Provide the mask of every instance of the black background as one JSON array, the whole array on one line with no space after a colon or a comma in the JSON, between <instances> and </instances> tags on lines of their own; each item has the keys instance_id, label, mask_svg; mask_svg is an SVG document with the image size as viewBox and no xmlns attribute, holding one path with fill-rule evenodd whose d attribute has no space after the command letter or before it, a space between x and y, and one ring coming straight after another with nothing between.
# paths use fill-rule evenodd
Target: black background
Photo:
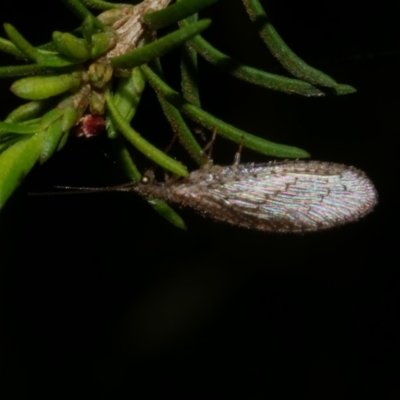
<instances>
[{"instance_id":1,"label":"black background","mask_svg":"<svg viewBox=\"0 0 400 400\"><path fill-rule=\"evenodd\" d=\"M36 168L0 214L2 383L0 391L6 399L69 399L73 397L119 399L172 397L179 398L318 399L374 398L393 399L400 398L399 369L399 211L399 75L398 16L394 2L384 0L369 8L365 3L343 0L332 2L282 0L264 2L277 29L296 54L341 82L357 87L356 95L311 99L277 93L249 85L226 76L200 60L202 107L225 121L270 140L305 148L315 159L353 165L365 171L376 185L380 198L376 211L357 223L324 232L304 235L265 234L214 223L186 210L180 210L189 230L179 231L159 217L143 200L130 194L108 193L94 195L33 197L26 192L51 191L54 185L107 186L125 181L110 156L105 138L91 141L71 140L64 150L45 165ZM214 23L205 36L222 50L249 65L284 74L253 31L240 0L224 0L203 14L213 16ZM57 1L2 3L1 20L12 23L36 45L48 41L52 31L73 29L79 22ZM172 136L150 89L145 93L134 127L162 149ZM217 138L213 158L217 164L231 164L237 146ZM12 80L1 80L1 120L20 102L7 91ZM177 87L177 51L166 57L164 66L171 83ZM265 157L244 149L242 161L266 161ZM15 63L11 57L1 54L1 66ZM172 155L181 157L180 149L174 149Z\"/></svg>"}]
</instances>

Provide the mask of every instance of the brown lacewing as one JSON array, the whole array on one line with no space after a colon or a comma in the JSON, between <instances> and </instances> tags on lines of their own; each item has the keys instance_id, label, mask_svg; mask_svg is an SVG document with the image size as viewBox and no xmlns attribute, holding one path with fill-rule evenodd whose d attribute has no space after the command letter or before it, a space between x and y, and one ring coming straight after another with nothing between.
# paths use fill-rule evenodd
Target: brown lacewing
<instances>
[{"instance_id":1,"label":"brown lacewing","mask_svg":"<svg viewBox=\"0 0 400 400\"><path fill-rule=\"evenodd\" d=\"M188 178L161 183L145 178L140 182L101 190L131 191L147 198L157 198L183 206L193 208L202 215L237 226L264 231L283 232L302 232L323 230L357 220L372 211L377 202L377 192L365 173L352 167L331 163L315 161L286 161L261 164L242 164L230 166L217 166L202 168L191 173Z\"/></svg>"}]
</instances>

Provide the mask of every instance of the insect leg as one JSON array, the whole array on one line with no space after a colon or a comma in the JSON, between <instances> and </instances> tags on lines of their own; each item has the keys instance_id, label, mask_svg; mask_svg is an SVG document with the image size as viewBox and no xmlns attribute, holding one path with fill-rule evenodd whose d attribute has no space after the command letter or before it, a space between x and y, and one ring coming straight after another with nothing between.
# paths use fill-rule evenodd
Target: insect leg
<instances>
[{"instance_id":1,"label":"insect leg","mask_svg":"<svg viewBox=\"0 0 400 400\"><path fill-rule=\"evenodd\" d=\"M239 145L238 151L235 153L233 165L235 167L239 165L240 164L241 154L243 148L244 142L244 135L242 135L241 138Z\"/></svg>"}]
</instances>

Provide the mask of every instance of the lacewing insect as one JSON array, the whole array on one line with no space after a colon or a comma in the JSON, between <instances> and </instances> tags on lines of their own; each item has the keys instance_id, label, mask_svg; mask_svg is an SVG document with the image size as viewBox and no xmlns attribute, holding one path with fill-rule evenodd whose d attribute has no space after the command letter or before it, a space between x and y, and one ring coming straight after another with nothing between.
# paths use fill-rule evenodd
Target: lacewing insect
<instances>
[{"instance_id":1,"label":"lacewing insect","mask_svg":"<svg viewBox=\"0 0 400 400\"><path fill-rule=\"evenodd\" d=\"M146 198L157 198L193 209L205 216L234 225L263 231L284 232L302 232L323 230L357 220L372 211L377 202L377 192L365 173L352 167L338 164L315 161L286 161L263 164L242 164L230 166L217 166L202 168L191 173L189 177L178 181L168 181L164 183L154 182L144 177L141 182L115 187L99 189L109 191L132 191Z\"/></svg>"}]
</instances>

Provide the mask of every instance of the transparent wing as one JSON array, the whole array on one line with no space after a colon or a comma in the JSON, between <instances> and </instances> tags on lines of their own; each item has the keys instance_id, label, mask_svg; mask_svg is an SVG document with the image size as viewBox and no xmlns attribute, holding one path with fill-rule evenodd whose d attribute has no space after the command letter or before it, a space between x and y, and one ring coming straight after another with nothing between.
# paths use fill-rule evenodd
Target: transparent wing
<instances>
[{"instance_id":1,"label":"transparent wing","mask_svg":"<svg viewBox=\"0 0 400 400\"><path fill-rule=\"evenodd\" d=\"M330 163L297 161L271 164L255 165L250 164L233 167L220 168L215 176L212 184L204 185L203 190L197 194L206 205L204 211L214 218L226 221L233 224L262 230L275 231L309 231L329 228L358 219L371 211L377 201L376 191L373 185L363 172L350 167ZM201 206L197 205L197 209L201 211Z\"/></svg>"}]
</instances>

